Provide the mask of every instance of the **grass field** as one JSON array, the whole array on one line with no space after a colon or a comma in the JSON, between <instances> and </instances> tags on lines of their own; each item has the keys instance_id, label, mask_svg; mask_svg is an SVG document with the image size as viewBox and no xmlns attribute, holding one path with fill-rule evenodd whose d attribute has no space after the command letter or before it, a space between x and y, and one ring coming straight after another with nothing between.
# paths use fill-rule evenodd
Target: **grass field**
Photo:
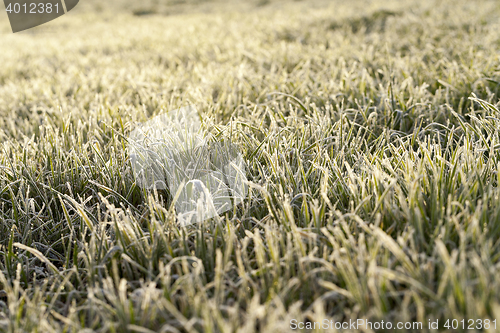
<instances>
[{"instance_id":1,"label":"grass field","mask_svg":"<svg viewBox=\"0 0 500 333\"><path fill-rule=\"evenodd\" d=\"M0 18L0 332L291 332L291 320L316 322L367 319L373 322L422 322L422 328L373 331L455 332L467 329L451 327L451 320L473 322L474 331L500 332L500 2L483 0L433 1L279 1L229 2L85 0L68 15L32 30L12 35L5 13ZM238 144L246 160L250 191L248 198L234 210L200 224L179 227L170 192L141 189L134 180L126 139L137 123L187 105L194 105L202 115L204 128L218 141ZM438 321L439 329L429 329L428 322ZM370 332L363 327L346 331Z\"/></svg>"}]
</instances>

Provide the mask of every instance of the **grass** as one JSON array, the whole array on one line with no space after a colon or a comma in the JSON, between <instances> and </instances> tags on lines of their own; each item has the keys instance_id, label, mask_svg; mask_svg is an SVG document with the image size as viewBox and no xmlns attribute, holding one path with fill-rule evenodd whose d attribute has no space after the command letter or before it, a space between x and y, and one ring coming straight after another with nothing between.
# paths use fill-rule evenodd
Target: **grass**
<instances>
[{"instance_id":1,"label":"grass","mask_svg":"<svg viewBox=\"0 0 500 333\"><path fill-rule=\"evenodd\" d=\"M291 320L308 321L364 319L394 322L421 321L426 332L428 321L439 320L439 331L464 331L444 328L447 319L500 320L500 36L500 5L493 1L355 1L351 4L315 1L232 3L228 10L220 3L150 2L140 8L117 0L107 5L88 0L64 17L36 29L12 35L5 19L0 25L0 235L0 332L289 332ZM189 104L201 111L204 128L216 138L239 146L247 162L250 196L235 209L199 225L179 227L167 191L142 190L135 182L127 149L127 138L137 123Z\"/></svg>"}]
</instances>

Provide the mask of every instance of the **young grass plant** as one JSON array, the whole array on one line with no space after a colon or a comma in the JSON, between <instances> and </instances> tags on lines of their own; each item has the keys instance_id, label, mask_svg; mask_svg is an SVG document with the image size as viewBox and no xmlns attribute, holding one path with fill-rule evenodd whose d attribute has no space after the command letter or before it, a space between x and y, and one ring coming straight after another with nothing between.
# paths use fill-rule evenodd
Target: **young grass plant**
<instances>
[{"instance_id":1,"label":"young grass plant","mask_svg":"<svg viewBox=\"0 0 500 333\"><path fill-rule=\"evenodd\" d=\"M280 3L273 1L246 11L235 9L208 14L134 16L126 1L114 1L114 12L91 13L96 3L90 0L78 13L53 22L58 34L43 34L43 30L0 38L2 67L0 77L0 331L13 332L282 332L289 331L291 321L361 320L423 323L423 331L430 331L426 323L439 319L441 332L447 319L500 320L500 135L500 51L498 3L491 1L430 1L330 3L320 1ZM140 187L134 174L127 140L135 124L187 105L197 106L214 147L238 146L246 163L249 196L230 210L200 223L180 225L175 207L175 194L164 189ZM495 331L492 325L476 331Z\"/></svg>"}]
</instances>

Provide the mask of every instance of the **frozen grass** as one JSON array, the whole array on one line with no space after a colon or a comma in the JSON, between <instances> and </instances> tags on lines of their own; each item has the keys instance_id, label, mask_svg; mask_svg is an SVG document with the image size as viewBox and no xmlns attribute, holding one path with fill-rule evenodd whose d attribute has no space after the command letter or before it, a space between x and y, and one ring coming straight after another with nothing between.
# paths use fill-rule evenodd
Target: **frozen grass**
<instances>
[{"instance_id":1,"label":"frozen grass","mask_svg":"<svg viewBox=\"0 0 500 333\"><path fill-rule=\"evenodd\" d=\"M194 13L135 16L118 2L98 15L90 9L98 3L90 0L74 13L30 32L10 36L7 21L0 24L0 202L0 331L15 332L91 332L289 332L291 319L316 321L366 318L390 321L419 321L455 319L500 319L500 33L500 3L493 1L354 1L349 6L336 2L259 2L240 11L237 5L217 14ZM251 191L248 199L234 210L204 224L179 228L167 191L142 191L134 182L126 140L135 123L189 104L195 105L204 117L203 126L219 140L239 145L247 160Z\"/></svg>"}]
</instances>

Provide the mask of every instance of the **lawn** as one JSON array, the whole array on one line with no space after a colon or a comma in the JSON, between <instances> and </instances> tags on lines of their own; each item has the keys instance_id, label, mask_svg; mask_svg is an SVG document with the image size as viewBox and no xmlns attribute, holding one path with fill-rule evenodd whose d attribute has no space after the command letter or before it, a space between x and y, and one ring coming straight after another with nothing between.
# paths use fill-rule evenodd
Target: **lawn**
<instances>
[{"instance_id":1,"label":"lawn","mask_svg":"<svg viewBox=\"0 0 500 333\"><path fill-rule=\"evenodd\" d=\"M372 331L389 332L500 332L500 2L484 0L328 1L259 1L84 0L66 16L31 30L12 35L6 14L0 14L0 320L0 332L289 332L328 322L327 331L371 332L366 326L344 326L360 319L386 325ZM229 143L240 150L246 165L248 192L245 200L228 211L200 223L180 225L174 195L169 189L141 187L135 176L129 148L129 136L139 124L186 106L194 106L212 143Z\"/></svg>"}]
</instances>

